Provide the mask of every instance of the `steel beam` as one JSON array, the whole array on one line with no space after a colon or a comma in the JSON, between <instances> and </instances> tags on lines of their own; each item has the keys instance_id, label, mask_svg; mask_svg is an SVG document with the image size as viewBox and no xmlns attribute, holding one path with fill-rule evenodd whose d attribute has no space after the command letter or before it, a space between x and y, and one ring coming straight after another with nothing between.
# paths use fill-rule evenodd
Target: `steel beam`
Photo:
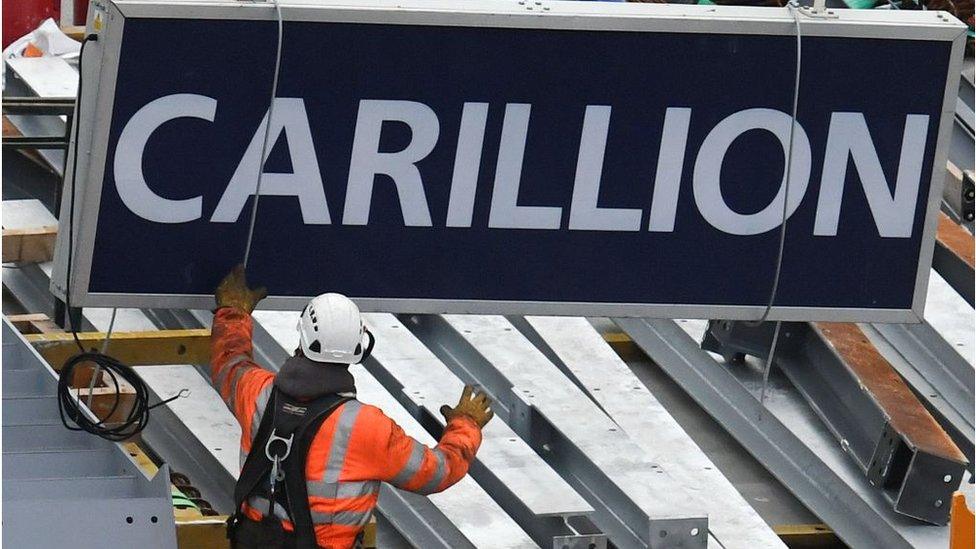
<instances>
[{"instance_id":1,"label":"steel beam","mask_svg":"<svg viewBox=\"0 0 976 549\"><path fill-rule=\"evenodd\" d=\"M955 165L964 170L974 171L974 129L976 129L976 116L974 116L973 91L973 66L971 60L967 60L963 68L959 82L959 90L956 102L953 129L949 153L949 158Z\"/></svg>"},{"instance_id":2,"label":"steel beam","mask_svg":"<svg viewBox=\"0 0 976 549\"><path fill-rule=\"evenodd\" d=\"M483 441L469 472L498 503L542 547L553 547L555 537L560 539L555 549L572 548L606 547L606 536L598 534L587 518L594 509L580 496L502 421L495 420L482 430ZM366 368L428 431L439 433L445 425L438 406L455 401L464 384L391 314L365 314L365 318L372 332L380 343L365 364ZM592 533L576 533L579 527Z\"/></svg>"},{"instance_id":3,"label":"steel beam","mask_svg":"<svg viewBox=\"0 0 976 549\"><path fill-rule=\"evenodd\" d=\"M689 501L678 484L657 464L648 459L640 448L633 444L620 428L504 318L496 316L432 315L404 315L400 320L463 381L481 385L492 397L495 412L579 492L595 509L594 521L616 547L706 547L708 527L704 509Z\"/></svg>"},{"instance_id":4,"label":"steel beam","mask_svg":"<svg viewBox=\"0 0 976 549\"><path fill-rule=\"evenodd\" d=\"M967 457L972 471L974 459L974 432L976 425L974 414L976 375L973 365L968 362L927 323L920 324L869 324L860 326L871 341L912 388Z\"/></svg>"},{"instance_id":5,"label":"steel beam","mask_svg":"<svg viewBox=\"0 0 976 549\"><path fill-rule=\"evenodd\" d=\"M887 361L871 344L855 323L784 323L775 362L835 435L843 448L857 464L873 485L884 491L897 512L935 524L947 523L950 496L960 482L967 460ZM702 346L707 350L728 354L729 349L765 359L772 339L772 322L755 327L742 322L712 321Z\"/></svg>"},{"instance_id":6,"label":"steel beam","mask_svg":"<svg viewBox=\"0 0 976 549\"><path fill-rule=\"evenodd\" d=\"M673 321L667 320L615 318L614 322L624 330L637 345L801 501L827 524L851 547L871 547L902 548L915 547L918 529L902 522L889 508L885 509L883 496L866 493L867 480L846 470L844 460L828 460L831 451L806 435L803 441L787 427L777 415L763 411L758 401L727 368L721 366ZM927 537L934 527L922 526ZM930 546L938 546L939 540Z\"/></svg>"},{"instance_id":7,"label":"steel beam","mask_svg":"<svg viewBox=\"0 0 976 549\"><path fill-rule=\"evenodd\" d=\"M585 318L528 316L509 318L513 325L597 403L651 459L661 465L708 514L710 534L725 547L782 548L784 543L681 427L596 330Z\"/></svg>"}]
</instances>

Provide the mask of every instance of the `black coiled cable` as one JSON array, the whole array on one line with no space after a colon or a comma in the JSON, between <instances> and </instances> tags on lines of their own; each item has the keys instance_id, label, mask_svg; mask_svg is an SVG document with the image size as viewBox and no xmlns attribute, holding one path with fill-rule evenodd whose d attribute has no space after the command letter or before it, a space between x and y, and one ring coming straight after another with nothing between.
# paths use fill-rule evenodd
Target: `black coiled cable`
<instances>
[{"instance_id":1,"label":"black coiled cable","mask_svg":"<svg viewBox=\"0 0 976 549\"><path fill-rule=\"evenodd\" d=\"M150 389L133 368L110 356L85 349L77 335L77 327L69 319L71 332L81 352L68 360L61 369L58 382L58 404L61 421L67 429L74 431L84 431L110 441L119 442L126 440L141 432L148 423L150 410L184 395L185 390L170 398L150 406ZM97 376L103 371L109 376L115 391L115 399L110 410L100 420L82 410L79 389L73 395L71 382L78 367L87 363L95 364L92 375ZM97 35L87 35L82 43L78 62L79 78L76 113L72 120L74 138L73 159L71 167L71 200L68 219L68 253L65 297L66 305L70 311L71 300L70 296L75 200L77 184L78 137L84 75L83 66L85 47L89 42L97 41ZM135 389L134 403L123 419L114 417L123 407L121 378ZM69 418L76 426L69 425ZM65 177L69 170L64 170Z\"/></svg>"},{"instance_id":2,"label":"black coiled cable","mask_svg":"<svg viewBox=\"0 0 976 549\"><path fill-rule=\"evenodd\" d=\"M148 423L150 410L158 406L166 404L185 395L186 390L181 390L177 395L149 406L150 392L146 384L133 368L110 356L96 352L84 352L71 357L64 365L60 373L58 384L58 400L59 412L62 422L67 429L74 431L84 431L108 440L118 442L124 441L141 432ZM115 399L110 410L102 416L102 420L95 420L81 409L79 392L72 393L71 381L77 368L86 363L94 363L96 367L92 375L97 375L98 370L105 372L111 380L115 390ZM135 391L134 404L123 419L112 417L122 408L122 386L120 378L132 386ZM77 426L69 425L68 418Z\"/></svg>"},{"instance_id":3,"label":"black coiled cable","mask_svg":"<svg viewBox=\"0 0 976 549\"><path fill-rule=\"evenodd\" d=\"M67 429L75 431L84 431L115 442L123 441L140 432L148 424L149 412L149 390L145 383L132 368L107 355L94 352L76 354L66 362L62 368L58 383L58 403L61 420ZM115 390L115 400L109 412L103 415L104 419L96 421L81 409L80 396L72 393L71 381L77 367L86 363L93 363L98 367L91 373L96 376L98 370L104 371L111 380ZM121 409L122 403L120 377L135 389L135 401L125 418L119 418L118 423L105 424ZM68 418L77 426L73 427L67 422Z\"/></svg>"}]
</instances>

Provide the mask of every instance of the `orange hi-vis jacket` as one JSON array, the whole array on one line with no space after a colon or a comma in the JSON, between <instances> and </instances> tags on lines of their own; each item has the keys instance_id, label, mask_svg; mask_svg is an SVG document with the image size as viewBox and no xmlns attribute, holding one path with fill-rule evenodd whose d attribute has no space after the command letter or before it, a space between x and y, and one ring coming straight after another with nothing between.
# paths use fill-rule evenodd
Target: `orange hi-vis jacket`
<instances>
[{"instance_id":1,"label":"orange hi-vis jacket","mask_svg":"<svg viewBox=\"0 0 976 549\"><path fill-rule=\"evenodd\" d=\"M465 474L481 442L481 431L473 420L464 416L456 417L448 423L438 445L432 449L409 436L377 407L351 400L338 407L321 425L310 446L306 466L306 474L309 503L317 542L322 548L341 549L352 547L357 536L367 523L376 505L381 482L388 482L399 488L422 494L430 494L444 490L459 481ZM241 425L241 465L245 462L270 396L275 374L257 366L252 359L252 320L249 314L226 306L215 313L212 334L212 382ZM251 519L260 521L269 504L266 498L252 496L244 505L243 512ZM283 507L276 505L274 512L288 532L294 529Z\"/></svg>"}]
</instances>

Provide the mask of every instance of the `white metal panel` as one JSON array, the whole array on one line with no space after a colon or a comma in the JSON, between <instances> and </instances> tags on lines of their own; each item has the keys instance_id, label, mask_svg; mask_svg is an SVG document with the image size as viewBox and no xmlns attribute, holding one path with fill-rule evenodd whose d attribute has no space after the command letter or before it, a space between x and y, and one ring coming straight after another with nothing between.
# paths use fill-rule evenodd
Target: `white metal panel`
<instances>
[{"instance_id":1,"label":"white metal panel","mask_svg":"<svg viewBox=\"0 0 976 549\"><path fill-rule=\"evenodd\" d=\"M609 417L504 318L498 316L444 315L444 319L512 384L512 391L543 416L590 460L622 494L640 509L651 521L672 519L679 520L705 516L705 509L687 498L679 484L639 447L632 442Z\"/></svg>"},{"instance_id":2,"label":"white metal panel","mask_svg":"<svg viewBox=\"0 0 976 549\"><path fill-rule=\"evenodd\" d=\"M673 477L708 513L710 530L715 537L728 547L780 548L784 546L781 540L752 508L734 487L596 331L585 318L531 317L525 319L584 387L587 392L646 454Z\"/></svg>"},{"instance_id":3,"label":"white metal panel","mask_svg":"<svg viewBox=\"0 0 976 549\"><path fill-rule=\"evenodd\" d=\"M593 512L593 508L500 419L495 419L482 430L483 442L476 457L525 503L536 516L569 516ZM377 344L372 355L404 385L403 392L443 424L439 409L442 404L454 405L465 385L392 314L365 314L371 331L377 336Z\"/></svg>"}]
</instances>

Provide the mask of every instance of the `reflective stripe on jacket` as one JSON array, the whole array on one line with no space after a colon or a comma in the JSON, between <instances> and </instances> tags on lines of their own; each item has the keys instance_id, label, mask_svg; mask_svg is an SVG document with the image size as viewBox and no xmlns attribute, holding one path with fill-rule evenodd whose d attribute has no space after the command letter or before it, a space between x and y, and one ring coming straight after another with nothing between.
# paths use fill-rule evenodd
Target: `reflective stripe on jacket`
<instances>
[{"instance_id":1,"label":"reflective stripe on jacket","mask_svg":"<svg viewBox=\"0 0 976 549\"><path fill-rule=\"evenodd\" d=\"M426 495L444 490L459 481L465 474L481 442L481 431L473 420L463 416L452 419L446 427L438 445L430 448L410 437L377 407L353 400L345 403L326 419L315 436L309 450L306 471L310 507L318 544L322 547L337 549L352 547L358 534L368 521L376 505L380 482L388 482L399 488ZM270 397L274 374L257 366L252 359L252 319L248 314L233 308L221 308L215 314L212 333L212 382L241 425L241 465L246 458ZM268 500L253 496L244 507L245 515L259 521L268 509ZM293 530L284 509L279 506L273 511L287 530Z\"/></svg>"}]
</instances>

